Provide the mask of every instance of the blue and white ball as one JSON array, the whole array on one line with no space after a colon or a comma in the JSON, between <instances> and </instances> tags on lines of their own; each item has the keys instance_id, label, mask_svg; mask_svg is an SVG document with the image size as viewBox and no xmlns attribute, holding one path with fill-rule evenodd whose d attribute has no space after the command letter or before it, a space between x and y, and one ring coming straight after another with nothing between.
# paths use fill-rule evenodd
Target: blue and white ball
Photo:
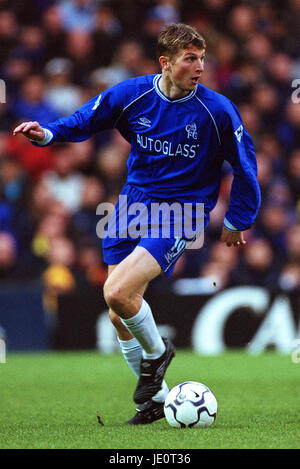
<instances>
[{"instance_id":1,"label":"blue and white ball","mask_svg":"<svg viewBox=\"0 0 300 469\"><path fill-rule=\"evenodd\" d=\"M166 398L164 406L164 411L167 422L173 427L178 428L206 428L212 425L216 418L218 405L215 397L208 387L201 383L192 381L188 381L177 385L170 391Z\"/></svg>"}]
</instances>

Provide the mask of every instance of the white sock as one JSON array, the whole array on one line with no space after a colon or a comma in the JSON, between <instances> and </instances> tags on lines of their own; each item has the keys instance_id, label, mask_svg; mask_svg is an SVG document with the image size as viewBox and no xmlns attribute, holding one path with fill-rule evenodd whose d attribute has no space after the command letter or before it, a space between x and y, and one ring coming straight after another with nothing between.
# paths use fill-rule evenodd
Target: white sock
<instances>
[{"instance_id":1,"label":"white sock","mask_svg":"<svg viewBox=\"0 0 300 469\"><path fill-rule=\"evenodd\" d=\"M119 341L120 348L125 360L138 379L140 372L140 364L142 356L142 349L139 343L135 337L127 341L123 341L118 338L118 343Z\"/></svg>"},{"instance_id":2,"label":"white sock","mask_svg":"<svg viewBox=\"0 0 300 469\"><path fill-rule=\"evenodd\" d=\"M165 349L165 345L159 333L155 322L152 313L151 309L147 302L142 298L142 304L140 309L138 313L134 316L128 319L121 319L122 323L126 326L129 331L138 341L142 347L143 358L148 359L155 359L160 357L164 353Z\"/></svg>"},{"instance_id":3,"label":"white sock","mask_svg":"<svg viewBox=\"0 0 300 469\"><path fill-rule=\"evenodd\" d=\"M118 338L121 350L125 360L138 379L140 372L140 363L142 356L142 348L136 338L131 339L126 341L123 341ZM169 391L169 389L165 381L163 380L161 389L151 398L156 402L164 402L167 395Z\"/></svg>"}]
</instances>

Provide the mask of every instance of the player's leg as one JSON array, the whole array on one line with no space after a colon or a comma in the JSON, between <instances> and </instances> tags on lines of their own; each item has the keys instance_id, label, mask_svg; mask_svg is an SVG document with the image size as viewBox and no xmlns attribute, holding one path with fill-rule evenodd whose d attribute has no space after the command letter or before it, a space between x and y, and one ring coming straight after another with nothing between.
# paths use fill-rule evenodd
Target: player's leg
<instances>
[{"instance_id":1,"label":"player's leg","mask_svg":"<svg viewBox=\"0 0 300 469\"><path fill-rule=\"evenodd\" d=\"M142 348L137 340L128 330L121 320L121 318L109 307L109 317L112 323L115 328L121 351L123 355L125 360L135 375L139 377L140 366L140 362L142 357ZM118 265L108 266L108 277L117 266ZM140 289L139 294L143 295L146 289L146 285Z\"/></svg>"},{"instance_id":2,"label":"player's leg","mask_svg":"<svg viewBox=\"0 0 300 469\"><path fill-rule=\"evenodd\" d=\"M144 350L145 358L156 359L165 351L165 346L158 331L149 306L140 293L140 292L150 280L160 274L161 268L157 262L144 248L136 247L134 251L113 269L108 278L104 286L104 294L106 301L110 308L120 317L123 324L133 336L137 338Z\"/></svg>"},{"instance_id":3,"label":"player's leg","mask_svg":"<svg viewBox=\"0 0 300 469\"><path fill-rule=\"evenodd\" d=\"M121 351L125 360L138 379L140 375L140 365L142 357L142 348L140 344L136 338L132 335L124 325L119 316L111 309L109 309L109 315L110 319L116 330L116 332ZM161 388L152 398L153 401L158 402L164 402L165 398L169 391L169 389L165 381L163 380ZM146 289L146 285L140 292L141 295L143 295Z\"/></svg>"},{"instance_id":4,"label":"player's leg","mask_svg":"<svg viewBox=\"0 0 300 469\"><path fill-rule=\"evenodd\" d=\"M132 336L126 327L125 327L120 318L112 309L109 309L109 317L116 330L117 335L121 351L125 360L138 379L139 378L140 372L140 365L142 357L142 347L135 337ZM140 405L136 410L137 411L133 418L132 418L125 423L135 425L142 424L149 424L162 418L164 418L164 412L163 407L165 399L169 391L169 389L165 381L163 380L161 388L152 398L144 404ZM108 266L108 277L117 266L117 265ZM147 283L138 293L143 296L147 287Z\"/></svg>"},{"instance_id":5,"label":"player's leg","mask_svg":"<svg viewBox=\"0 0 300 469\"><path fill-rule=\"evenodd\" d=\"M108 305L124 320L129 319L137 314L141 306L143 299L139 293L149 282L161 273L161 267L153 256L144 248L137 246L130 255L129 255L121 262L113 268L104 286L104 295Z\"/></svg>"},{"instance_id":6,"label":"player's leg","mask_svg":"<svg viewBox=\"0 0 300 469\"><path fill-rule=\"evenodd\" d=\"M138 385L134 397L136 403L144 403L153 397L160 390L166 369L174 355L174 348L170 341L161 338L156 325L149 305L138 292L150 281L161 273L161 268L158 262L147 250L142 247L137 246L132 253L128 256L113 269L104 286L104 293L107 303L112 310L120 317L122 322L133 336L136 338L143 348L143 357L141 363L140 375Z\"/></svg>"}]
</instances>

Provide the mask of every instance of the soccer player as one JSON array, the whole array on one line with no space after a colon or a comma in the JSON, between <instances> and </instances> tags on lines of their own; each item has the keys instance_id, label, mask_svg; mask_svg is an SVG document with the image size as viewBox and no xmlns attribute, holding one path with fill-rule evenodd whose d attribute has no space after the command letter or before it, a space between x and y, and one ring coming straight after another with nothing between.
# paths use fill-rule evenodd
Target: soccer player
<instances>
[{"instance_id":1,"label":"soccer player","mask_svg":"<svg viewBox=\"0 0 300 469\"><path fill-rule=\"evenodd\" d=\"M150 210L152 205L163 202L180 204L184 209L184 203L204 204L204 227L208 223L209 213L215 206L219 192L222 164L225 159L232 165L234 175L228 209L225 216L221 239L228 246L241 246L245 244L243 232L251 227L256 217L260 202L260 192L257 180L255 155L251 138L244 127L238 110L230 100L198 83L203 72L206 47L205 40L194 28L184 24L170 24L163 29L158 37L157 52L162 74L143 76L127 80L108 89L85 104L71 115L46 125L35 122L24 122L14 130L14 134L21 133L33 141L35 145L45 146L57 142L75 142L85 140L100 130L116 128L132 146L128 160L128 177L121 194L125 197L128 207L138 203ZM160 337L150 306L143 297L149 281L163 273L170 278L176 262L193 238L184 234L180 238L174 234L175 219L171 217L168 221L173 225L169 236L160 236L167 220L161 220L158 225L158 236L142 235L138 236L124 235L124 226L120 227L115 236L106 236L103 241L104 260L108 265L108 277L104 287L104 295L109 308L109 316L116 330L122 351L127 362L139 379L133 398L138 405L136 414L127 424L148 424L163 417L163 402L169 390L163 376L174 355L174 347L170 340ZM119 201L115 208L115 214L124 218L124 208ZM133 217L127 213L124 224L128 227Z\"/></svg>"}]
</instances>

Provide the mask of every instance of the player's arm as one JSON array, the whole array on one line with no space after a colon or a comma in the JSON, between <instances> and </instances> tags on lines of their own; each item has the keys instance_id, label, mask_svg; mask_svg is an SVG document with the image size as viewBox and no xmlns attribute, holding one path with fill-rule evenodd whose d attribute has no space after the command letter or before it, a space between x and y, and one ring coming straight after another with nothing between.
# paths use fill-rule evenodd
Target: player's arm
<instances>
[{"instance_id":1,"label":"player's arm","mask_svg":"<svg viewBox=\"0 0 300 469\"><path fill-rule=\"evenodd\" d=\"M222 134L222 142L224 157L231 165L233 169L233 180L231 189L229 206L225 215L223 235L224 241L228 243L241 242L242 238L242 232L251 228L256 218L260 204L260 190L257 178L257 169L256 158L251 137L243 125L241 117L236 107L231 102L226 109L226 119Z\"/></svg>"},{"instance_id":2,"label":"player's arm","mask_svg":"<svg viewBox=\"0 0 300 469\"><path fill-rule=\"evenodd\" d=\"M99 131L113 128L123 110L122 101L122 88L116 86L113 88L106 90L86 103L72 114L45 125L35 122L24 122L14 129L13 135L20 133L31 140L33 144L41 146L49 145L54 142L79 142L87 139Z\"/></svg>"}]
</instances>

